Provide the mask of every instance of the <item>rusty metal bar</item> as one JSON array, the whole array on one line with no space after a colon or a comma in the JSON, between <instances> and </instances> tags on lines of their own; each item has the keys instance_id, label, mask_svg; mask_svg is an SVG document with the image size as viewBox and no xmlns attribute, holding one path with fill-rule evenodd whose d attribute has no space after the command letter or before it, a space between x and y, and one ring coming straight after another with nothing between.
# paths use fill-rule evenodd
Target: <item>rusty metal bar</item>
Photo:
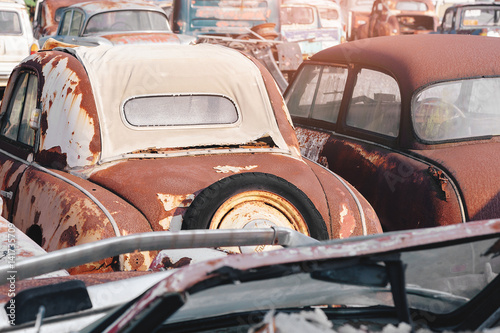
<instances>
[{"instance_id":1,"label":"rusty metal bar","mask_svg":"<svg viewBox=\"0 0 500 333\"><path fill-rule=\"evenodd\" d=\"M292 247L303 245L312 245L320 242L312 238L291 229L276 227L249 230L233 229L203 230L194 230L173 232L169 231L163 231L143 233L111 238L62 249L39 256L27 258L16 262L15 268L4 265L0 266L0 284L7 282L7 277L14 271L18 280L36 276L62 269L66 269L87 263L96 261L126 253L130 253L136 250L147 251L169 249L204 248L232 246L277 245Z\"/></svg>"}]
</instances>

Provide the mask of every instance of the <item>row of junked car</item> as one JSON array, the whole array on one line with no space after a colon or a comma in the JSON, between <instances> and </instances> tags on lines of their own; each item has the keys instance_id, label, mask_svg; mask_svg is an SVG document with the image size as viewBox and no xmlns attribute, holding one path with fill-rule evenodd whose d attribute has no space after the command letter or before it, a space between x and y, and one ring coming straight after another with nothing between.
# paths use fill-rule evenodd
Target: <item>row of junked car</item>
<instances>
[{"instance_id":1,"label":"row of junked car","mask_svg":"<svg viewBox=\"0 0 500 333\"><path fill-rule=\"evenodd\" d=\"M455 167L445 157L454 155L452 145L458 146L459 156L466 159L474 150L491 151L495 143L494 123L496 106L480 100L487 86L496 84L494 78L483 78L485 69L470 64L478 52L494 55L499 42L468 37L421 36L351 43L322 52L303 64L290 89L285 93L286 105L270 73L254 58L218 46L204 45L176 46L163 44L61 48L39 52L24 60L13 73L2 104L0 134L4 213L19 229L49 251L86 244L95 240L161 230L288 227L319 239L338 238L382 232L379 220L369 203L344 179L300 155L299 146L287 108L292 112L300 142L307 142L299 125L302 118L314 125L310 128L333 136L322 142L344 144L350 140L389 150L388 155L397 156L399 144L403 155L417 158L386 163L397 168L385 169L381 154L369 154L374 148L355 147L364 160L354 168L349 166L344 147L337 156L327 157L327 145L302 145L303 153L331 168L345 161L349 173L368 163L381 168L375 179L382 178L395 190L407 184L424 184L415 190L397 192L396 197L403 198L409 192L424 193L409 201L413 206L422 196L426 200L417 212L437 212L435 225L459 223L479 218L498 218L495 185L484 172L478 172L470 181L458 176L461 170L470 171L466 165ZM107 255L69 270L73 273L120 270L145 270L158 258L155 249L121 255L111 253ZM423 70L436 58L421 53L430 44L438 55L447 52L461 55L458 70L437 74L446 61L434 65L436 76L425 75ZM413 227L410 223L398 224L379 212L385 230ZM391 198L377 193L371 202L377 211L376 200L389 200L380 207L389 207ZM498 270L486 267L477 275L491 279ZM495 255L496 244L490 244L485 254ZM416 227L429 226L421 217L417 216ZM469 47L470 53L458 52L458 45ZM399 206L410 216L408 201ZM354 184L358 174L351 181L346 173L337 173ZM472 187L479 179L482 187L477 192ZM401 293L395 292L395 302L402 302ZM440 156L437 164L431 163L433 154ZM399 320L409 322L406 315L398 314ZM371 79L381 86L374 92ZM429 157L419 152L431 148ZM380 188L372 184L368 189L376 192ZM245 249L233 248L226 251L237 252ZM392 280L391 287L402 285ZM169 260L160 260L164 268ZM472 147L476 138L480 145Z\"/></svg>"},{"instance_id":2,"label":"row of junked car","mask_svg":"<svg viewBox=\"0 0 500 333\"><path fill-rule=\"evenodd\" d=\"M75 253L82 258L54 268L78 274L109 272L114 278L135 276L124 271L183 266L192 259L184 256L173 263L170 255L157 257L162 246L140 244L116 254L116 244L131 237L186 229L267 229L277 234L281 226L321 240L375 234L391 230L460 224L449 228L393 233L334 242L330 245L225 259L200 270L221 281L263 281L267 292L284 283L267 278L289 276L298 289L310 293L296 279L299 266L314 280L337 282L349 301L337 295L332 300L320 299L310 305L366 305L361 299L373 300L372 294L392 293L394 308L383 308L388 323L413 322L415 314L427 317L421 325L438 330L448 328L484 328L498 325L498 221L464 224L469 220L498 218L499 201L494 148L498 145L496 95L484 99L487 88L495 88L500 71L494 60L500 41L490 37L423 35L390 37L346 43L321 52L303 63L283 98L272 76L255 58L218 45L173 45L163 44L80 47L63 47L37 52L21 62L12 73L1 107L0 145L3 215L47 252L49 262ZM199 280L191 273L201 266L191 266L162 281L128 309L123 307L87 329L97 331L112 323L119 330L149 330L150 325L162 325L166 318L157 313L175 312L187 295L221 282ZM427 266L426 276L414 280L397 253L418 250L427 258L434 248L465 242L464 249L443 251L457 257L443 260L454 265L433 271L421 257L414 262L415 272ZM280 244L275 237L268 241L214 243L224 247L224 253L263 251L267 245ZM41 256L30 261L16 262L20 279L27 270L43 275ZM75 317L75 311L62 302L50 315ZM347 282L370 287L354 299ZM53 299L63 285L42 288L45 299ZM91 242L109 240L99 258L86 256L101 247ZM474 320L462 314L481 303L481 315ZM207 313L215 325L226 310L218 309ZM35 327L33 308L23 327ZM297 302L277 300L280 307L295 307ZM11 304L23 302L5 300L6 318ZM453 54L455 67L448 66L447 54ZM80 285L74 293L85 295L87 288ZM471 243L488 239L471 252ZM473 64L479 53L486 65ZM474 267L463 261L472 254ZM418 303L408 302L409 289ZM1 270L8 279L9 262ZM326 287L314 285L323 296ZM449 289L430 285L439 281ZM144 280L132 280L144 289ZM492 167L480 169L469 162ZM441 300L439 304L430 303L429 298ZM40 301L45 306L60 303ZM127 318L145 318L130 323ZM456 291L465 283L467 291ZM254 264L238 265L247 259ZM254 309L244 308L249 317Z\"/></svg>"}]
</instances>

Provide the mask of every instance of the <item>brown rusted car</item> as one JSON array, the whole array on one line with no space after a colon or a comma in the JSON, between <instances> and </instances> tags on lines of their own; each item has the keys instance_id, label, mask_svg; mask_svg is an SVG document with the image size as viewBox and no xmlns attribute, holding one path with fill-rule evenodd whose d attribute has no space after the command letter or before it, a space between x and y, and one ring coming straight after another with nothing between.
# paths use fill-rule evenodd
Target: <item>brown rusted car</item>
<instances>
[{"instance_id":1,"label":"brown rusted car","mask_svg":"<svg viewBox=\"0 0 500 333\"><path fill-rule=\"evenodd\" d=\"M436 31L439 24L439 18L436 12L435 6L431 0L375 0L368 22L357 29L358 39L370 37L428 33Z\"/></svg>"},{"instance_id":2,"label":"brown rusted car","mask_svg":"<svg viewBox=\"0 0 500 333\"><path fill-rule=\"evenodd\" d=\"M0 175L5 217L48 251L105 238L149 231L192 229L218 229L263 227L272 225L291 228L318 239L341 238L380 232L380 224L371 206L352 186L325 168L303 158L283 98L271 76L255 59L247 57L235 50L213 45L133 45L84 47L38 52L25 59L12 73L1 108L0 146ZM104 269L117 264L129 269L147 269L151 258L134 254L122 263L105 262Z\"/></svg>"},{"instance_id":3,"label":"brown rusted car","mask_svg":"<svg viewBox=\"0 0 500 333\"><path fill-rule=\"evenodd\" d=\"M500 184L499 180L500 146L500 62L496 61L500 48L500 40L494 38L457 35L429 35L382 37L339 45L318 53L303 65L284 95L295 126L303 155L326 166L355 186L374 207L385 230L416 228L460 223L475 220L500 217Z\"/></svg>"}]
</instances>

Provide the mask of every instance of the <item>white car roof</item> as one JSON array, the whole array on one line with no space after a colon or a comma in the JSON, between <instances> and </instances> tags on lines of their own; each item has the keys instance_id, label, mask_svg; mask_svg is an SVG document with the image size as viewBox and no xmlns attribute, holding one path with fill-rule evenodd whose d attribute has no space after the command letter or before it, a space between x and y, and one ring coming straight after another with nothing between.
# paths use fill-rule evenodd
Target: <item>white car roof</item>
<instances>
[{"instance_id":1,"label":"white car roof","mask_svg":"<svg viewBox=\"0 0 500 333\"><path fill-rule=\"evenodd\" d=\"M100 125L102 148L100 160L114 159L123 154L147 148L169 148L245 144L263 137L270 136L278 148L289 150L279 130L261 73L255 64L237 51L227 48L208 44L188 45L151 44L146 46L141 45L101 46L92 48L80 47L74 49L87 70L96 101ZM131 126L124 121L123 104L128 99L140 96L163 95L170 94L213 94L226 96L236 104L240 115L236 123L223 125L151 127L139 128Z\"/></svg>"}]
</instances>

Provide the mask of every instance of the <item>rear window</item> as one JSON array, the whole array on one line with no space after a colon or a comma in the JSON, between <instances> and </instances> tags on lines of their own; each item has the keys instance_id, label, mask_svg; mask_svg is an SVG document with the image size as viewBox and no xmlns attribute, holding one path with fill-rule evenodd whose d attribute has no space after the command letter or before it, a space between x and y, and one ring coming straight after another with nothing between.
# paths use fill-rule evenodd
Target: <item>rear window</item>
<instances>
[{"instance_id":1,"label":"rear window","mask_svg":"<svg viewBox=\"0 0 500 333\"><path fill-rule=\"evenodd\" d=\"M193 126L194 125L219 125L232 124L237 122L239 118L237 107L234 102L227 97L220 95L215 95L201 94L199 95L177 95L145 96L137 97L126 101L123 106L123 112L126 122L131 125L137 127Z\"/></svg>"},{"instance_id":2,"label":"rear window","mask_svg":"<svg viewBox=\"0 0 500 333\"><path fill-rule=\"evenodd\" d=\"M412 102L412 119L416 134L424 141L435 142L464 139L476 137L500 135L500 130L498 126L500 119L500 82L500 77L469 79L438 83L430 85L416 94Z\"/></svg>"},{"instance_id":3,"label":"rear window","mask_svg":"<svg viewBox=\"0 0 500 333\"><path fill-rule=\"evenodd\" d=\"M11 11L0 11L0 35L18 35L22 33L21 25L20 20L18 13Z\"/></svg>"},{"instance_id":4,"label":"rear window","mask_svg":"<svg viewBox=\"0 0 500 333\"><path fill-rule=\"evenodd\" d=\"M130 31L171 31L167 21L167 17L163 13L157 12L138 10L124 10L120 11L114 11L97 14L90 18L84 32L85 35L93 34L97 34L105 32Z\"/></svg>"}]
</instances>

